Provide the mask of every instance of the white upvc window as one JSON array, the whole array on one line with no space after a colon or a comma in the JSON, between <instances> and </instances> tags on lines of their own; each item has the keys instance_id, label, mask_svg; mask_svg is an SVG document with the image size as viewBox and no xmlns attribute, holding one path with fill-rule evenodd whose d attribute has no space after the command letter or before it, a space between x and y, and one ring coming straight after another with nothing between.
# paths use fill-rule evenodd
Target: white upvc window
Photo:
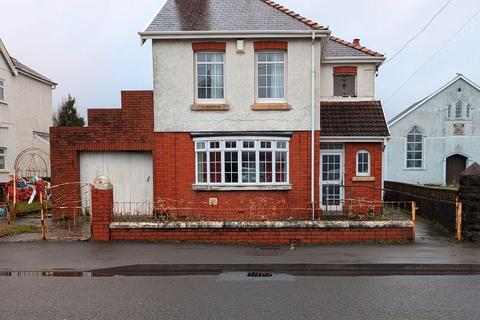
<instances>
[{"instance_id":1,"label":"white upvc window","mask_svg":"<svg viewBox=\"0 0 480 320\"><path fill-rule=\"evenodd\" d=\"M356 162L357 163L356 168L357 168L356 173L357 176L370 176L370 154L367 150L362 150L358 152L357 151Z\"/></svg>"},{"instance_id":2,"label":"white upvc window","mask_svg":"<svg viewBox=\"0 0 480 320\"><path fill-rule=\"evenodd\" d=\"M214 138L201 138L195 139L196 167L196 184L219 185L284 185L289 183L289 139L280 137L218 137Z\"/></svg>"},{"instance_id":3,"label":"white upvc window","mask_svg":"<svg viewBox=\"0 0 480 320\"><path fill-rule=\"evenodd\" d=\"M285 102L286 100L285 88L286 80L286 67L285 63L286 59L286 52L267 52L261 51L256 53L256 94L257 102Z\"/></svg>"},{"instance_id":4,"label":"white upvc window","mask_svg":"<svg viewBox=\"0 0 480 320\"><path fill-rule=\"evenodd\" d=\"M196 64L196 77L195 81L196 85L196 102L217 103L223 103L225 100L225 71L225 62L224 64L225 56L224 52L198 52L195 54Z\"/></svg>"},{"instance_id":5,"label":"white upvc window","mask_svg":"<svg viewBox=\"0 0 480 320\"><path fill-rule=\"evenodd\" d=\"M0 79L0 101L4 102L5 100L5 81L6 80Z\"/></svg>"},{"instance_id":6,"label":"white upvc window","mask_svg":"<svg viewBox=\"0 0 480 320\"><path fill-rule=\"evenodd\" d=\"M6 161L7 149L3 147L0 147L0 170L6 170Z\"/></svg>"},{"instance_id":7,"label":"white upvc window","mask_svg":"<svg viewBox=\"0 0 480 320\"><path fill-rule=\"evenodd\" d=\"M407 133L406 140L406 167L414 169L423 168L423 153L424 149L423 134L420 128L415 126Z\"/></svg>"},{"instance_id":8,"label":"white upvc window","mask_svg":"<svg viewBox=\"0 0 480 320\"><path fill-rule=\"evenodd\" d=\"M455 109L455 117L456 119L460 119L463 118L463 105L462 101L459 100L456 104Z\"/></svg>"}]
</instances>

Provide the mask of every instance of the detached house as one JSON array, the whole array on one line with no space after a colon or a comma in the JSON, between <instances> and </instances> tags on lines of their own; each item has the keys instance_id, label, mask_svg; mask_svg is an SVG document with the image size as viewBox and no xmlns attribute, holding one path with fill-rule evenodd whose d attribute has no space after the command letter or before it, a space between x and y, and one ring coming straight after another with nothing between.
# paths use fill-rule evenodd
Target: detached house
<instances>
[{"instance_id":1,"label":"detached house","mask_svg":"<svg viewBox=\"0 0 480 320\"><path fill-rule=\"evenodd\" d=\"M16 156L25 149L34 147L49 152L49 128L52 123L52 91L55 87L56 83L10 56L6 48L0 38L0 183L11 181Z\"/></svg>"},{"instance_id":2,"label":"detached house","mask_svg":"<svg viewBox=\"0 0 480 320\"><path fill-rule=\"evenodd\" d=\"M108 175L114 187L114 201L118 203L147 203L169 201L185 208L185 215L195 215L209 211L215 220L285 219L290 217L310 219L315 212L344 211L349 199L381 200L383 149L389 134L381 104L375 97L375 78L384 56L361 45L359 39L349 42L332 36L330 30L269 0L169 0L140 35L143 42L152 41L154 86L153 92L122 92L122 110L89 110L89 128L52 128L52 172L54 183L81 181L90 182L100 174ZM257 198L267 199L286 210L266 210L258 217L247 214L245 208Z\"/></svg>"}]
</instances>

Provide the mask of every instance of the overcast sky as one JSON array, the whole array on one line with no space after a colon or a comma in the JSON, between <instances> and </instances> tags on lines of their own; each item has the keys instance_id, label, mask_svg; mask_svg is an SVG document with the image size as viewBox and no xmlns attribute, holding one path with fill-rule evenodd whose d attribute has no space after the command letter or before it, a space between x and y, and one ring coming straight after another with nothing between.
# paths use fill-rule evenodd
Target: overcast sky
<instances>
[{"instance_id":1,"label":"overcast sky","mask_svg":"<svg viewBox=\"0 0 480 320\"><path fill-rule=\"evenodd\" d=\"M60 84L54 92L54 107L69 93L76 97L83 115L87 107L118 107L120 103L120 89L152 89L151 42L141 46L137 31L142 31L166 0L1 0L0 35L11 55L36 70ZM479 0L453 0L428 29L412 43L395 59L381 67L376 87L376 96L383 101L388 119L414 102L428 95L452 79L458 71L480 84L480 15L476 16L445 48L422 69L391 99L386 100L457 31L480 7ZM341 1L319 0L276 0L281 4L323 25L330 26L333 35L346 39L360 38L363 45L391 56L409 39L419 31L448 0L347 0Z\"/></svg>"}]
</instances>

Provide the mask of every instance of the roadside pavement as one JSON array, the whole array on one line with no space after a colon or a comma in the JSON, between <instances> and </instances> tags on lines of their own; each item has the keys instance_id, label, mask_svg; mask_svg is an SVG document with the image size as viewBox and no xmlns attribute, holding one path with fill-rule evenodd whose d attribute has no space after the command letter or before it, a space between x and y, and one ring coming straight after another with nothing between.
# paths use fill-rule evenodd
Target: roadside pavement
<instances>
[{"instance_id":1,"label":"roadside pavement","mask_svg":"<svg viewBox=\"0 0 480 320\"><path fill-rule=\"evenodd\" d=\"M190 244L177 244L138 242L116 242L104 243L88 241L89 242L26 242L4 243L0 244L0 271L9 271L73 270L84 271L95 269L110 268L133 265L163 265L222 264L384 264L474 264L480 266L480 245L448 242L429 244L412 244L390 245L377 244L359 245L331 245L298 247L291 251L289 247L256 247Z\"/></svg>"}]
</instances>

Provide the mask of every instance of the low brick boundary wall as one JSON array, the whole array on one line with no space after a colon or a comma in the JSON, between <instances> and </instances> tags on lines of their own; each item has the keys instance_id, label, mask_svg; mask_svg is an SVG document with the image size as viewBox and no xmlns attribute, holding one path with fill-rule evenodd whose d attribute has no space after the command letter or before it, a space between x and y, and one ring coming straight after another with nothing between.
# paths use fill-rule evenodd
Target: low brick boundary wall
<instances>
[{"instance_id":1,"label":"low brick boundary wall","mask_svg":"<svg viewBox=\"0 0 480 320\"><path fill-rule=\"evenodd\" d=\"M167 222L163 223L121 222L110 222L110 240L144 240L167 241L191 241L209 243L271 245L285 245L293 243L298 245L311 244L350 242L387 241L412 241L414 237L414 230L412 221L371 222L359 221L342 222L322 221L274 222Z\"/></svg>"},{"instance_id":2,"label":"low brick boundary wall","mask_svg":"<svg viewBox=\"0 0 480 320\"><path fill-rule=\"evenodd\" d=\"M348 242L389 241L411 241L415 239L413 221L178 221L156 222L113 222L113 188L110 183L98 178L92 187L92 239L98 241L121 240L193 241L198 242L233 244L278 245L294 243L298 245L309 244Z\"/></svg>"}]
</instances>

